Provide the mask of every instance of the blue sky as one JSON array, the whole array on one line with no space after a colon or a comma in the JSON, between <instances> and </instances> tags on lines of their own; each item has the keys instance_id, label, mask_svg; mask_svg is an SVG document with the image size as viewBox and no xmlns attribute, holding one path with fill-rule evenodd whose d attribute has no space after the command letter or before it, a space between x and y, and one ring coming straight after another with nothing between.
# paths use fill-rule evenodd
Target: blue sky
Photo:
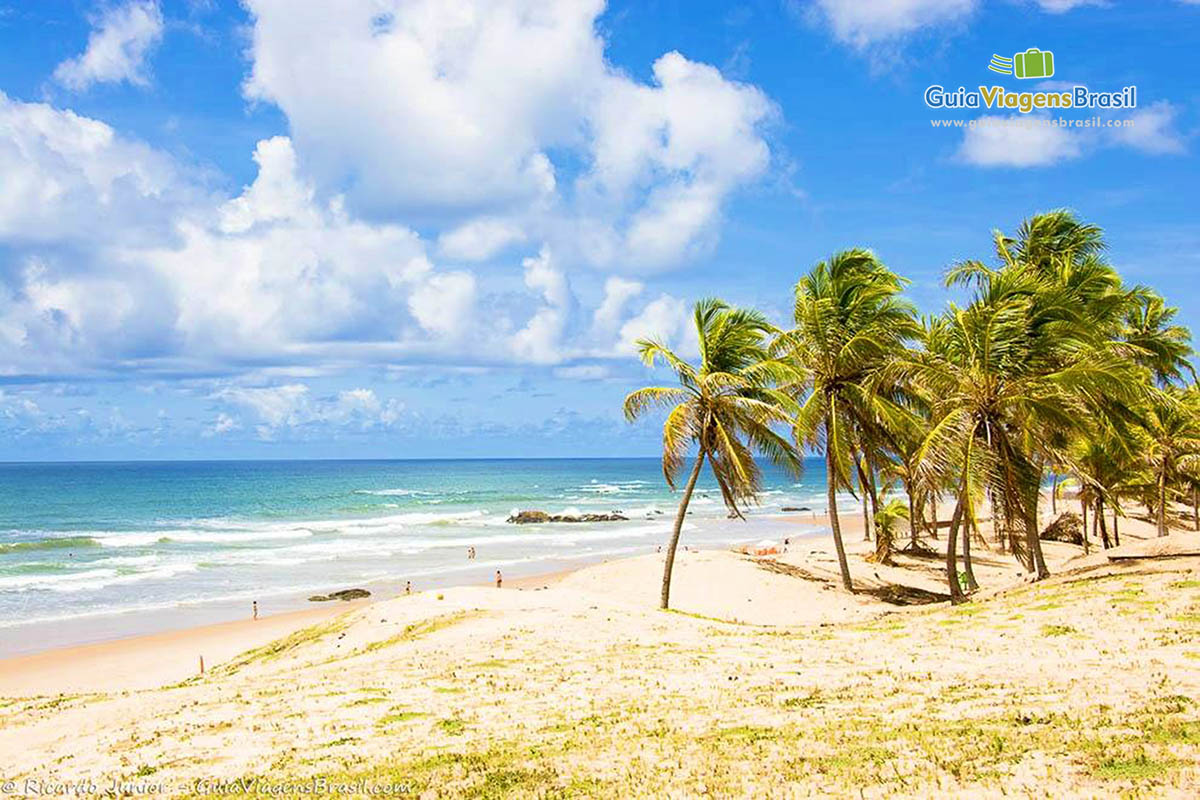
<instances>
[{"instance_id":1,"label":"blue sky","mask_svg":"<svg viewBox=\"0 0 1200 800\"><path fill-rule=\"evenodd\" d=\"M637 336L659 335L687 353L686 308L705 294L758 306L784 323L796 277L837 248L866 245L912 281L912 297L928 312L948 302L939 276L955 259L989 257L991 233L1038 211L1066 205L1107 230L1111 259L1129 280L1154 285L1193 327L1200 315L1191 284L1200 273L1200 224L1195 213L1200 3L1183 0L799 0L736 4L691 2L315 0L156 0L0 2L0 460L59 459L648 455L657 451L656 425L626 426L618 411L625 392L654 379L631 355ZM1101 113L1103 127L932 127L931 120L1014 116L1010 111L931 111L921 98L932 84L1113 91L1136 84L1138 107ZM1031 47L1054 51L1057 74L1046 84L991 74L987 61Z\"/></svg>"}]
</instances>

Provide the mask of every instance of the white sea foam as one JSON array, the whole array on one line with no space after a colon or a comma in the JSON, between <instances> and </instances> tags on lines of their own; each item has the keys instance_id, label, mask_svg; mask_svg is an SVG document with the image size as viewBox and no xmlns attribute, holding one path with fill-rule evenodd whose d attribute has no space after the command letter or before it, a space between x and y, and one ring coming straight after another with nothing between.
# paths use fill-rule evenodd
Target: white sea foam
<instances>
[{"instance_id":1,"label":"white sea foam","mask_svg":"<svg viewBox=\"0 0 1200 800\"><path fill-rule=\"evenodd\" d=\"M119 570L110 568L90 569L75 573L12 576L0 578L0 592L40 590L62 593L70 593L97 590L116 585L135 583L149 580L170 578L183 573L196 570L196 563L176 563L149 570L123 573Z\"/></svg>"}]
</instances>

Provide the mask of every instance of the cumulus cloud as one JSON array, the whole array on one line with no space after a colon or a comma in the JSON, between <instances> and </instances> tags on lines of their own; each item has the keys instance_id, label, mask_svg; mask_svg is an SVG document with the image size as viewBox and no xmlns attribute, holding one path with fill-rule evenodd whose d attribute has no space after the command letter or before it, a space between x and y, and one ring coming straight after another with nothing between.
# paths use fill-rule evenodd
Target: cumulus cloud
<instances>
[{"instance_id":1,"label":"cumulus cloud","mask_svg":"<svg viewBox=\"0 0 1200 800\"><path fill-rule=\"evenodd\" d=\"M836 40L858 50L882 49L892 52L898 44L925 31L962 25L970 20L982 5L980 0L810 0L802 4L799 0L792 0L791 7L808 19L827 28ZM1109 0L1024 0L1030 5L1046 13L1061 14L1083 6L1107 6Z\"/></svg>"},{"instance_id":2,"label":"cumulus cloud","mask_svg":"<svg viewBox=\"0 0 1200 800\"><path fill-rule=\"evenodd\" d=\"M9 243L62 241L67 240L91 244L159 236L172 220L204 194L199 179L168 156L134 140L123 138L103 122L43 104L17 101L0 92L0 191L0 238Z\"/></svg>"},{"instance_id":3,"label":"cumulus cloud","mask_svg":"<svg viewBox=\"0 0 1200 800\"><path fill-rule=\"evenodd\" d=\"M257 387L229 386L216 391L212 399L248 413L256 422L255 431L259 439L273 439L283 431L292 431L311 426L326 429L348 429L365 431L392 427L400 420L405 408L403 403L394 397L382 402L373 389L359 388L343 390L332 396L314 397L308 385L298 383ZM228 413L220 412L214 422L206 431L209 436L218 435L239 429L242 425Z\"/></svg>"},{"instance_id":4,"label":"cumulus cloud","mask_svg":"<svg viewBox=\"0 0 1200 800\"><path fill-rule=\"evenodd\" d=\"M253 20L252 71L244 89L250 98L277 104L288 117L292 138L303 163L323 191L346 191L349 206L372 217L396 212L435 217L445 229L438 246L450 258L482 261L516 241L549 240L562 258L626 270L662 269L708 248L717 236L721 208L732 192L762 175L771 155L763 133L775 110L759 89L727 80L716 69L671 52L655 61L652 84L638 82L607 64L595 20L604 7L600 0L510 0L448 4L435 0L390 4L384 12L375 0L338 3L248 0ZM353 79L356 91L346 92L346 79Z\"/></svg>"},{"instance_id":5,"label":"cumulus cloud","mask_svg":"<svg viewBox=\"0 0 1200 800\"><path fill-rule=\"evenodd\" d=\"M684 301L664 293L650 303L639 313L621 326L615 352L627 355L636 354L636 342L640 339L649 339L675 346L682 355L693 355L699 351L694 331L687 327L688 308Z\"/></svg>"},{"instance_id":6,"label":"cumulus cloud","mask_svg":"<svg viewBox=\"0 0 1200 800\"><path fill-rule=\"evenodd\" d=\"M1159 101L1142 110L1135 112L1128 117L1131 125L1111 129L1110 135L1114 143L1130 147L1151 154L1180 154L1187 151L1185 138L1175 125L1179 110L1169 102Z\"/></svg>"},{"instance_id":7,"label":"cumulus cloud","mask_svg":"<svg viewBox=\"0 0 1200 800\"><path fill-rule=\"evenodd\" d=\"M975 12L979 4L977 0L814 0L807 8L808 15L827 25L834 36L840 42L861 49L883 42L893 42L925 28L941 26L965 21Z\"/></svg>"},{"instance_id":8,"label":"cumulus cloud","mask_svg":"<svg viewBox=\"0 0 1200 800\"><path fill-rule=\"evenodd\" d=\"M233 197L217 197L168 157L138 142L124 140L100 122L47 106L0 99L0 164L12 167L0 192L0 229L14 256L0 265L0 368L7 374L57 375L137 369L166 373L244 371L277 365L298 368L436 359L447 364L558 363L597 350L609 352L621 326L642 312L633 304L642 284L613 276L597 308L581 309L558 253L547 245L521 263L516 291L502 279L485 293L475 272L436 266L422 237L404 225L353 217L340 194L324 199L302 167L290 137L260 140L253 154L258 176Z\"/></svg>"},{"instance_id":9,"label":"cumulus cloud","mask_svg":"<svg viewBox=\"0 0 1200 800\"><path fill-rule=\"evenodd\" d=\"M992 167L1000 166L1021 167L1047 166L1065 160L1079 157L1083 153L1079 135L1070 129L1037 123L1044 122L1042 118L1010 116L981 118L976 126L967 129L958 154L963 161L977 166Z\"/></svg>"},{"instance_id":10,"label":"cumulus cloud","mask_svg":"<svg viewBox=\"0 0 1200 800\"><path fill-rule=\"evenodd\" d=\"M565 275L555 267L549 249L544 247L536 257L526 258L523 263L525 285L530 289L541 293L545 304L536 310L525 326L512 336L512 349L517 356L534 363L556 363L564 357L562 350L564 333L571 302L571 294Z\"/></svg>"},{"instance_id":11,"label":"cumulus cloud","mask_svg":"<svg viewBox=\"0 0 1200 800\"><path fill-rule=\"evenodd\" d=\"M164 25L161 11L156 0L132 0L124 4L112 6L93 20L93 28L84 52L59 64L54 72L55 81L71 89L83 90L97 83L112 83L127 82L139 86L148 86L145 63L148 53L161 41Z\"/></svg>"},{"instance_id":12,"label":"cumulus cloud","mask_svg":"<svg viewBox=\"0 0 1200 800\"><path fill-rule=\"evenodd\" d=\"M637 80L607 64L597 23L601 0L463 2L453 6L432 0L388 4L359 0L338 4L247 0L254 24L246 96L281 107L292 134L260 140L251 155L258 174L237 192L219 191L220 179L72 110L0 98L0 238L9 250L0 267L0 374L45 376L144 371L149 374L244 374L273 368L335 370L361 364L569 365L573 359L624 357L637 331L676 337L683 300L661 293L644 300L644 284L628 276L676 266L714 246L728 198L764 173L772 159L765 132L777 110L763 92L673 51L656 59L649 81ZM90 51L62 73L89 80L144 80L144 55L161 34L161 12L153 2L115 5L97 22ZM157 20L157 35L132 36L137 21ZM611 272L601 289L591 266ZM233 430L218 417L211 435Z\"/></svg>"},{"instance_id":13,"label":"cumulus cloud","mask_svg":"<svg viewBox=\"0 0 1200 800\"><path fill-rule=\"evenodd\" d=\"M967 129L956 156L963 162L982 167L1037 167L1053 165L1110 147L1127 148L1153 155L1169 155L1187 152L1185 139L1176 126L1178 110L1168 102L1160 101L1146 108L1118 117L1108 117L1106 121L1119 124L1088 128L1049 125L1049 118L1042 116L994 116L981 118Z\"/></svg>"},{"instance_id":14,"label":"cumulus cloud","mask_svg":"<svg viewBox=\"0 0 1200 800\"><path fill-rule=\"evenodd\" d=\"M439 236L438 243L441 253L449 258L470 261L482 261L490 258L508 246L525 240L527 235L520 225L508 220L492 218L481 218L464 224Z\"/></svg>"},{"instance_id":15,"label":"cumulus cloud","mask_svg":"<svg viewBox=\"0 0 1200 800\"><path fill-rule=\"evenodd\" d=\"M592 323L594 331L601 336L608 336L615 333L624 315L629 302L643 291L644 285L638 281L612 276L607 279L604 286L604 297L593 313Z\"/></svg>"}]
</instances>

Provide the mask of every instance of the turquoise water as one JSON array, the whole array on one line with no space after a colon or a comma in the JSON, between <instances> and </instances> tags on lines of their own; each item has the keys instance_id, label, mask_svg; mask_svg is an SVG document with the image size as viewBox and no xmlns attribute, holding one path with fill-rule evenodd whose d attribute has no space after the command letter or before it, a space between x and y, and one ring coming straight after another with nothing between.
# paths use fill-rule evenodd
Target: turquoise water
<instances>
[{"instance_id":1,"label":"turquoise water","mask_svg":"<svg viewBox=\"0 0 1200 800\"><path fill-rule=\"evenodd\" d=\"M152 611L160 621L179 608L241 608L256 599L266 612L302 606L308 594L359 585L388 596L410 579L417 588L489 581L497 568L510 576L545 573L583 562L650 551L665 542L677 498L666 488L656 459L573 460L169 462L42 464L0 464L0 652L30 648L15 641L40 624ZM785 505L824 508L823 468L816 459L799 480L767 467L761 504L750 512L757 524L728 523L710 475L700 481L683 543L711 547L764 537L764 524ZM504 521L516 509L542 509L554 513L622 511L629 522L517 526ZM476 547L475 560L466 559L467 547Z\"/></svg>"}]
</instances>

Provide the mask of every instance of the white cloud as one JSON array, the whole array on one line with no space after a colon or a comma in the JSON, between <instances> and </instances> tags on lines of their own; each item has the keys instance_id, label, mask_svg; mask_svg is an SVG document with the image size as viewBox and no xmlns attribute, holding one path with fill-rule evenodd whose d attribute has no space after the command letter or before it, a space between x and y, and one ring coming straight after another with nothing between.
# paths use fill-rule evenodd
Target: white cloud
<instances>
[{"instance_id":1,"label":"white cloud","mask_svg":"<svg viewBox=\"0 0 1200 800\"><path fill-rule=\"evenodd\" d=\"M713 246L728 197L765 172L771 156L763 130L777 111L763 93L672 51L655 60L650 82L637 81L606 64L596 22L600 0L447 4L416 0L380 17L376 0L349 0L340 6L251 0L255 25L248 95L280 104L295 135L266 138L254 148L257 177L233 196L210 188L210 176L99 122L63 109L0 98L0 236L13 255L0 265L0 372L19 376L123 371L303 374L367 363L550 364L627 355L629 331L663 327L681 300L665 295L640 304L641 282L612 276L600 289L584 267L597 265L626 275L670 267ZM476 271L437 264L437 259L491 262ZM347 75L362 91L345 92ZM578 282L587 306L573 293Z\"/></svg>"},{"instance_id":2,"label":"white cloud","mask_svg":"<svg viewBox=\"0 0 1200 800\"><path fill-rule=\"evenodd\" d=\"M214 400L246 410L258 421L255 430L259 438L274 439L281 431L299 429L309 426L363 430L392 427L401 419L405 405L395 397L382 402L373 389L359 388L344 390L331 397L314 397L308 385L296 383L262 387L228 386L217 391L211 396ZM241 424L227 413L221 412L214 423L205 430L211 436L239 429Z\"/></svg>"},{"instance_id":3,"label":"white cloud","mask_svg":"<svg viewBox=\"0 0 1200 800\"><path fill-rule=\"evenodd\" d=\"M1056 14L1065 13L1079 7L1090 6L1104 6L1108 5L1107 0L1035 0L1036 4L1044 11Z\"/></svg>"},{"instance_id":4,"label":"white cloud","mask_svg":"<svg viewBox=\"0 0 1200 800\"><path fill-rule=\"evenodd\" d=\"M442 254L450 258L471 261L482 261L490 258L506 247L526 240L526 234L519 225L507 220L491 218L479 218L440 235L438 241L439 249Z\"/></svg>"},{"instance_id":5,"label":"white cloud","mask_svg":"<svg viewBox=\"0 0 1200 800\"><path fill-rule=\"evenodd\" d=\"M589 364L555 368L553 372L554 376L562 379L582 381L590 381L601 380L608 377L610 373L609 369L602 365Z\"/></svg>"},{"instance_id":6,"label":"white cloud","mask_svg":"<svg viewBox=\"0 0 1200 800\"><path fill-rule=\"evenodd\" d=\"M717 237L721 208L733 191L763 175L771 155L762 131L776 111L757 88L728 81L715 69L670 52L655 61L652 85L637 82L604 61L605 43L595 28L602 0L465 0L456 4L422 0L390 5L385 12L376 0L350 0L342 3L248 0L253 20L252 73L244 89L250 98L275 103L285 112L303 167L313 175L321 192L346 191L351 208L375 216L401 212L432 216L446 229L438 241L443 256L484 261L517 241L549 241L566 263L588 262L625 271L662 269L708 248Z\"/></svg>"},{"instance_id":7,"label":"white cloud","mask_svg":"<svg viewBox=\"0 0 1200 800\"><path fill-rule=\"evenodd\" d=\"M468 331L474 321L473 317L476 300L476 281L474 276L467 272L460 271L429 276L418 283L410 295L408 305L410 311L426 331L444 336L457 341Z\"/></svg>"},{"instance_id":8,"label":"white cloud","mask_svg":"<svg viewBox=\"0 0 1200 800\"><path fill-rule=\"evenodd\" d=\"M240 429L241 425L235 418L224 412L220 412L211 424L202 430L201 436L205 438L209 438L222 435Z\"/></svg>"},{"instance_id":9,"label":"white cloud","mask_svg":"<svg viewBox=\"0 0 1200 800\"><path fill-rule=\"evenodd\" d=\"M146 86L149 82L145 72L145 60L149 51L161 41L163 30L163 19L157 0L132 0L124 4L111 7L93 21L93 28L85 51L80 55L60 63L54 71L54 79L66 87L76 90L83 90L96 83L118 83L124 81L140 86Z\"/></svg>"},{"instance_id":10,"label":"white cloud","mask_svg":"<svg viewBox=\"0 0 1200 800\"><path fill-rule=\"evenodd\" d=\"M578 182L584 223L592 237L585 249L592 263L645 271L670 266L682 258L702 252L714 243L723 201L735 187L749 182L766 170L771 155L759 128L776 113L768 99L755 88L726 81L714 67L690 61L674 51L659 58L654 65L655 86L638 85L622 78L611 78L592 115L595 134L593 166Z\"/></svg>"},{"instance_id":11,"label":"white cloud","mask_svg":"<svg viewBox=\"0 0 1200 800\"><path fill-rule=\"evenodd\" d=\"M270 427L298 424L305 415L304 410L308 404L309 388L303 384L288 384L275 387L231 387L220 390L214 397L223 401L246 408Z\"/></svg>"},{"instance_id":12,"label":"white cloud","mask_svg":"<svg viewBox=\"0 0 1200 800\"><path fill-rule=\"evenodd\" d=\"M980 0L810 0L801 6L800 0L791 0L792 7L800 10L803 15L828 28L836 40L859 50L880 47L886 49L924 31L964 24L969 21L981 6ZM1060 14L1083 6L1107 6L1109 0L1025 0L1045 13Z\"/></svg>"},{"instance_id":13,"label":"white cloud","mask_svg":"<svg viewBox=\"0 0 1200 800\"><path fill-rule=\"evenodd\" d=\"M687 326L688 316L688 308L685 302L664 293L649 304L636 316L621 325L616 351L630 356L636 352L636 343L638 339L646 338L662 342L675 347L684 354L692 354L696 352L695 335Z\"/></svg>"},{"instance_id":14,"label":"white cloud","mask_svg":"<svg viewBox=\"0 0 1200 800\"><path fill-rule=\"evenodd\" d=\"M312 222L314 218L314 192L312 187L302 182L298 174L295 153L288 137L277 136L257 143L253 158L259 167L259 173L253 184L245 189L241 195L224 204L220 210L220 226L226 233L239 233L247 231L256 223L285 221Z\"/></svg>"},{"instance_id":15,"label":"white cloud","mask_svg":"<svg viewBox=\"0 0 1200 800\"><path fill-rule=\"evenodd\" d=\"M1152 154L1180 154L1186 152L1186 144L1183 136L1176 127L1178 109L1168 102L1159 101L1142 110L1130 114L1128 118L1132 125L1109 129L1113 142Z\"/></svg>"},{"instance_id":16,"label":"white cloud","mask_svg":"<svg viewBox=\"0 0 1200 800\"><path fill-rule=\"evenodd\" d=\"M927 28L962 22L969 18L977 9L979 0L814 0L809 7L811 13L828 25L837 40L860 49L881 42L893 41Z\"/></svg>"},{"instance_id":17,"label":"white cloud","mask_svg":"<svg viewBox=\"0 0 1200 800\"><path fill-rule=\"evenodd\" d=\"M611 335L616 332L629 302L643 291L644 285L640 282L613 276L605 281L603 300L594 312L592 322L594 331L601 336Z\"/></svg>"},{"instance_id":18,"label":"white cloud","mask_svg":"<svg viewBox=\"0 0 1200 800\"><path fill-rule=\"evenodd\" d=\"M562 350L563 336L572 298L565 275L553 265L553 259L548 248L543 247L538 256L524 259L523 264L525 285L530 289L541 293L546 304L537 309L524 327L512 336L511 345L513 353L522 359L537 363L556 363L565 356Z\"/></svg>"},{"instance_id":19,"label":"white cloud","mask_svg":"<svg viewBox=\"0 0 1200 800\"><path fill-rule=\"evenodd\" d=\"M1186 152L1186 140L1176 127L1177 108L1164 100L1120 117L1105 117L1105 123L1121 123L1088 128L1060 126L1044 124L1052 120L1043 116L998 116L984 117L974 121L974 126L966 129L957 157L966 163L987 167L1033 167L1048 166L1092 153L1104 148L1123 147L1154 155L1172 155Z\"/></svg>"},{"instance_id":20,"label":"white cloud","mask_svg":"<svg viewBox=\"0 0 1200 800\"><path fill-rule=\"evenodd\" d=\"M161 236L176 215L203 195L196 179L169 157L135 141L124 139L104 123L44 104L15 101L0 91L0 193L0 237L7 242L76 240L90 244Z\"/></svg>"},{"instance_id":21,"label":"white cloud","mask_svg":"<svg viewBox=\"0 0 1200 800\"><path fill-rule=\"evenodd\" d=\"M1000 166L1023 167L1046 166L1065 160L1079 157L1082 153L1082 146L1078 135L1070 129L1041 124L1042 118L1012 116L1008 117L986 117L976 121L977 125L966 130L958 155L963 161L977 166L994 167Z\"/></svg>"}]
</instances>

